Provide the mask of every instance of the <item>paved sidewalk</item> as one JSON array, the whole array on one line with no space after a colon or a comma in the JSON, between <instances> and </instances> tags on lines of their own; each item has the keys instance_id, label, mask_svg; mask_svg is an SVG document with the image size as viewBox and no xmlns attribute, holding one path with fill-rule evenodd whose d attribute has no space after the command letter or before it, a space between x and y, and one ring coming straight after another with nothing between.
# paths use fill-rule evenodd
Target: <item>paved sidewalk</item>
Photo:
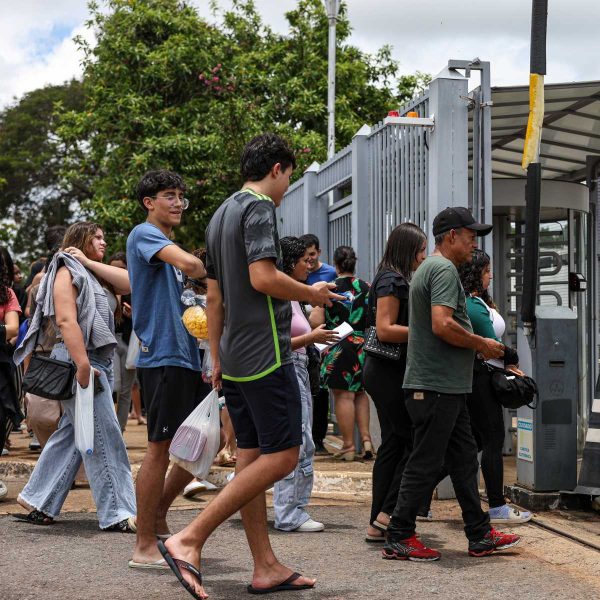
<instances>
[{"instance_id":1,"label":"paved sidewalk","mask_svg":"<svg viewBox=\"0 0 600 600\"><path fill-rule=\"evenodd\" d=\"M514 528L525 537L523 543L511 552L480 559L468 557L456 505L447 501L434 503L434 512L444 519L418 524L423 540L443 551L442 561L434 563L414 563L381 560L379 545L366 544L363 539L369 508L365 506L311 506L311 515L327 524L326 532L316 534L287 534L271 530L272 543L280 559L295 569L319 579L313 591L274 595L272 599L385 600L402 597L493 600L511 598L567 600L597 598L600 593L600 554L531 526ZM99 532L94 514L63 515L60 523L48 528L15 522L9 517L0 517L3 551L0 555L1 595L3 600L154 600L183 600L190 597L178 584L170 572L144 572L127 569L133 542L133 535ZM208 592L213 600L228 600L249 597L244 589L251 579L251 564L239 515L235 515L219 529L206 546L202 567ZM171 513L170 524L175 531L186 525L196 511L180 510Z\"/></svg>"}]
</instances>

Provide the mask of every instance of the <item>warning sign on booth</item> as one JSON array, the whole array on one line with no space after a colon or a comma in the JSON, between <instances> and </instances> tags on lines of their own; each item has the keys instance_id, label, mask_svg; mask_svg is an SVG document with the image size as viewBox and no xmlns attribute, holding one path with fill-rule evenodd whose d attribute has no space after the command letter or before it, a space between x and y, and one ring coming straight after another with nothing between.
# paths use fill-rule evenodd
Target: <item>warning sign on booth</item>
<instances>
[{"instance_id":1,"label":"warning sign on booth","mask_svg":"<svg viewBox=\"0 0 600 600\"><path fill-rule=\"evenodd\" d=\"M517 427L517 442L518 450L517 457L522 460L533 462L533 419L525 418L518 418Z\"/></svg>"}]
</instances>

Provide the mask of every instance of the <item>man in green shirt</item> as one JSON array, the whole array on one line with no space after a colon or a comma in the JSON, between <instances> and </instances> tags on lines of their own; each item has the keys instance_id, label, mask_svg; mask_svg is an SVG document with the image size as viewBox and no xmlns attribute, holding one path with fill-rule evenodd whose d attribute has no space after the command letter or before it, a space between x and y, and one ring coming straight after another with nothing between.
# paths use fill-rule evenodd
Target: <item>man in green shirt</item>
<instances>
[{"instance_id":1,"label":"man in green shirt","mask_svg":"<svg viewBox=\"0 0 600 600\"><path fill-rule=\"evenodd\" d=\"M472 435L466 401L467 394L471 392L474 354L478 352L485 360L503 356L504 346L497 341L474 335L466 309L465 295L456 267L471 260L473 250L477 248L477 235L487 235L493 226L477 223L466 207L446 208L434 218L435 252L423 262L411 281L409 300L409 336L404 384L406 407L413 423L414 439L413 450L404 471L397 504L388 527L387 539L382 556L387 559L424 561L440 559L440 553L425 546L415 535L417 509L428 501L443 467L449 471L462 512L471 556L482 556L516 545L520 537L497 532L491 528L488 514L481 509L477 481L478 464L476 443Z\"/></svg>"}]
</instances>

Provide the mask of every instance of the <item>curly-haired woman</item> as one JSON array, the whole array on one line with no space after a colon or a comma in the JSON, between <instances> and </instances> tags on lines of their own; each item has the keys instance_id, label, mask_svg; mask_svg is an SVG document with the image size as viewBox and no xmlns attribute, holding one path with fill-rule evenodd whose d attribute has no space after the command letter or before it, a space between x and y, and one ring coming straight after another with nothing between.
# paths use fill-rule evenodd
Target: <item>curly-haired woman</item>
<instances>
[{"instance_id":1,"label":"curly-haired woman","mask_svg":"<svg viewBox=\"0 0 600 600\"><path fill-rule=\"evenodd\" d=\"M529 521L532 515L528 512L520 512L506 503L503 492L503 458L502 454L505 432L502 406L495 401L491 381L490 371L487 365L511 370L518 374L522 374L518 367L518 357L515 351L507 347L505 351L504 360L496 359L485 361L475 358L472 393L468 395L468 406L473 432L479 448L482 453L481 468L488 495L490 522L494 523L517 524ZM499 313L487 289L492 278L490 258L483 250L475 250L471 262L463 264L458 271L467 297L466 306L475 334L500 341L505 331L505 321Z\"/></svg>"},{"instance_id":2,"label":"curly-haired woman","mask_svg":"<svg viewBox=\"0 0 600 600\"><path fill-rule=\"evenodd\" d=\"M312 330L301 306L298 301L292 301L291 341L293 361L299 386L302 405L302 443L296 468L285 478L275 483L273 498L276 528L285 531L315 532L324 530L324 525L312 519L305 509L309 501L313 485L313 459L315 448L312 437L312 414L313 410L308 371L308 359L306 347L315 343L327 343L336 340L336 332L329 331L322 325ZM305 243L296 237L285 237L280 240L284 273L301 282L305 282L308 276L308 252Z\"/></svg>"}]
</instances>

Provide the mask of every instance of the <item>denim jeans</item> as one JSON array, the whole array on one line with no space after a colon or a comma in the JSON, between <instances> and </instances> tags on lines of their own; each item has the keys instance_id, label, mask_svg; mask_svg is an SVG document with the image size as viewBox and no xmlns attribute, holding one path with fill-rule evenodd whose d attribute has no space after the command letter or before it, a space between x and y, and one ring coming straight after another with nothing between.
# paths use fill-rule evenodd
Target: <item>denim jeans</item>
<instances>
[{"instance_id":1,"label":"denim jeans","mask_svg":"<svg viewBox=\"0 0 600 600\"><path fill-rule=\"evenodd\" d=\"M128 348L128 344L123 339L122 334L116 333L117 345L114 352L114 395L116 399L117 409L117 417L121 431L125 430L131 406L131 391L136 373L135 369L127 369L125 365Z\"/></svg>"},{"instance_id":2,"label":"denim jeans","mask_svg":"<svg viewBox=\"0 0 600 600\"><path fill-rule=\"evenodd\" d=\"M295 469L283 479L274 484L273 503L275 515L275 527L280 530L289 531L295 530L311 518L305 509L309 501L312 492L314 475L313 470L313 461L315 446L312 437L311 425L312 421L312 402L307 367L308 360L305 354L293 352L293 361L299 385L302 405L302 442L299 452L299 460Z\"/></svg>"},{"instance_id":3,"label":"denim jeans","mask_svg":"<svg viewBox=\"0 0 600 600\"><path fill-rule=\"evenodd\" d=\"M52 434L43 450L31 476L20 496L27 504L53 518L58 516L78 470L83 458L83 462L97 510L99 525L104 529L136 514L136 503L132 476L127 453L112 401L112 359L89 352L90 364L101 372L100 380L104 390L94 396L94 453L82 456L75 446L74 423L75 398L62 402L63 413L56 431ZM65 344L56 344L51 356L60 360L70 360Z\"/></svg>"}]
</instances>

